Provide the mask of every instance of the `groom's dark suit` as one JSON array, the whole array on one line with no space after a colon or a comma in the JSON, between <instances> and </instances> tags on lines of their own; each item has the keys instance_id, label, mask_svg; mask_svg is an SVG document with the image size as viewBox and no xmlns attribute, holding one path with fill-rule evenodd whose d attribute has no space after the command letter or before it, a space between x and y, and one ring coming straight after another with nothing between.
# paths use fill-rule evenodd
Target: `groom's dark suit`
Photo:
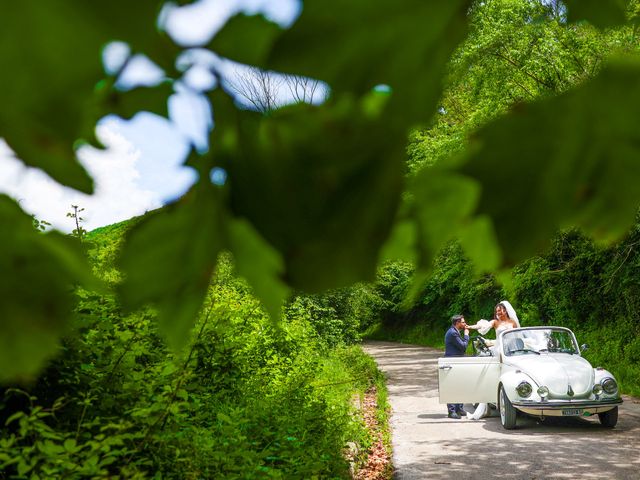
<instances>
[{"instance_id":1,"label":"groom's dark suit","mask_svg":"<svg viewBox=\"0 0 640 480\"><path fill-rule=\"evenodd\" d=\"M452 325L445 335L445 357L457 357L464 356L469 342L469 336L467 335L462 336L460 332ZM450 416L453 413L464 414L463 404L447 404L448 412Z\"/></svg>"}]
</instances>

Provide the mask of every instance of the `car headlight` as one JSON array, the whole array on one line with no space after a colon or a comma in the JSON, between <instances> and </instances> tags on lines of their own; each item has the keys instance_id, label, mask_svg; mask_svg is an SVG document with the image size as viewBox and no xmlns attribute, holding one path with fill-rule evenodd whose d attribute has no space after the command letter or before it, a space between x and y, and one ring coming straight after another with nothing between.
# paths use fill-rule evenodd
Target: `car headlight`
<instances>
[{"instance_id":1,"label":"car headlight","mask_svg":"<svg viewBox=\"0 0 640 480\"><path fill-rule=\"evenodd\" d=\"M549 389L545 386L540 386L537 390L538 395L543 399L547 398L549 394Z\"/></svg>"},{"instance_id":2,"label":"car headlight","mask_svg":"<svg viewBox=\"0 0 640 480\"><path fill-rule=\"evenodd\" d=\"M520 397L525 398L529 397L530 396L532 392L532 388L530 384L526 381L522 381L516 388L516 391Z\"/></svg>"},{"instance_id":3,"label":"car headlight","mask_svg":"<svg viewBox=\"0 0 640 480\"><path fill-rule=\"evenodd\" d=\"M601 395L603 391L603 387L599 384L595 384L592 390L593 394L597 396L599 396Z\"/></svg>"},{"instance_id":4,"label":"car headlight","mask_svg":"<svg viewBox=\"0 0 640 480\"><path fill-rule=\"evenodd\" d=\"M605 392L610 395L616 393L618 389L617 383L616 382L613 378L609 377L606 378L601 381L601 384L604 391Z\"/></svg>"}]
</instances>

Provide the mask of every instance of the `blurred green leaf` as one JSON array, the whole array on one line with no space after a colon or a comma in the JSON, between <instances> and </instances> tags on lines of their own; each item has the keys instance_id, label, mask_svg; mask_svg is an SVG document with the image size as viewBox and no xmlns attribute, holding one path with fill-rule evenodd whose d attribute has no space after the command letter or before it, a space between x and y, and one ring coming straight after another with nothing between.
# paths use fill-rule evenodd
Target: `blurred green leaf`
<instances>
[{"instance_id":1,"label":"blurred green leaf","mask_svg":"<svg viewBox=\"0 0 640 480\"><path fill-rule=\"evenodd\" d=\"M229 238L230 248L235 257L238 274L246 278L253 288L256 295L263 303L273 320L280 319L282 303L290 291L281 278L284 273L284 264L279 253L258 234L248 221L240 220L235 220L229 224Z\"/></svg>"},{"instance_id":2,"label":"blurred green leaf","mask_svg":"<svg viewBox=\"0 0 640 480\"><path fill-rule=\"evenodd\" d=\"M461 230L458 234L459 240L467 257L472 261L476 272L491 272L500 266L502 259L502 253L500 250L492 222L488 217L477 217L467 224Z\"/></svg>"},{"instance_id":3,"label":"blurred green leaf","mask_svg":"<svg viewBox=\"0 0 640 480\"><path fill-rule=\"evenodd\" d=\"M563 0L568 9L567 18L569 22L574 22L584 20L599 28L605 28L619 26L627 22L626 13L629 0Z\"/></svg>"},{"instance_id":4,"label":"blurred green leaf","mask_svg":"<svg viewBox=\"0 0 640 480\"><path fill-rule=\"evenodd\" d=\"M362 102L345 96L340 102L318 107L302 104L273 112L267 117L251 112L232 112L224 95L216 93L212 101L216 114L216 125L211 142L215 159L229 172L231 208L237 216L247 218L267 241L281 253L286 265L286 281L290 286L304 290L316 291L345 285L373 277L380 248L390 232L401 189L404 136L390 133L383 118L371 117ZM228 115L234 115L238 120L236 125Z\"/></svg>"},{"instance_id":5,"label":"blurred green leaf","mask_svg":"<svg viewBox=\"0 0 640 480\"><path fill-rule=\"evenodd\" d=\"M477 202L478 194L478 186L474 181L459 174L449 172L436 167L424 169L414 180L410 188L413 194L414 214L418 229L418 249L420 253L420 259L419 264L421 268L430 269L432 261L435 255L447 241L458 237L460 231L470 219Z\"/></svg>"},{"instance_id":6,"label":"blurred green leaf","mask_svg":"<svg viewBox=\"0 0 640 480\"><path fill-rule=\"evenodd\" d=\"M157 307L160 330L174 348L179 348L188 340L188 336L203 302L218 255L223 245L223 220L216 192L211 184L202 183L195 187L178 202L149 214L130 231L119 262L126 278L119 289L120 297L127 308L133 309L148 305Z\"/></svg>"},{"instance_id":7,"label":"blurred green leaf","mask_svg":"<svg viewBox=\"0 0 640 480\"><path fill-rule=\"evenodd\" d=\"M480 182L482 188L478 212L492 217L506 261L510 264L542 250L557 229L572 225L581 226L596 238L610 241L623 235L633 220L640 198L637 186L640 181L639 143L640 139L636 118L640 103L640 63L636 60L620 60L605 67L597 77L574 90L556 98L518 107L509 114L480 130L474 141L474 150L461 170Z\"/></svg>"},{"instance_id":8,"label":"blurred green leaf","mask_svg":"<svg viewBox=\"0 0 640 480\"><path fill-rule=\"evenodd\" d=\"M113 89L113 81L105 82L98 91L96 97L96 103L97 115L106 110L111 113L119 116L124 119L130 119L138 113L144 111L154 113L163 117L168 118L168 98L174 93L173 86L173 82L167 80L156 86L151 87L141 86L125 91L121 91Z\"/></svg>"},{"instance_id":9,"label":"blurred green leaf","mask_svg":"<svg viewBox=\"0 0 640 480\"><path fill-rule=\"evenodd\" d=\"M413 216L417 231L416 249L418 256L416 263L417 270L408 293L408 302L413 302L421 291L426 277L434 269L433 261L439 251L451 240L458 239L478 272L490 271L500 264L500 252L490 220L486 217L473 218L479 195L479 188L476 182L457 173L449 171L447 165L443 164L424 169L414 178L410 187Z\"/></svg>"},{"instance_id":10,"label":"blurred green leaf","mask_svg":"<svg viewBox=\"0 0 640 480\"><path fill-rule=\"evenodd\" d=\"M57 232L43 234L34 229L31 217L22 212L16 203L4 195L0 195L0 221L4 226L0 232L0 248L4 254L0 256L0 268L3 274L0 280L0 315L2 319L0 335L0 382L25 379L38 372L46 360L58 351L58 339L68 327L75 302L73 288L77 285L95 288L97 281L92 277L90 268L77 241Z\"/></svg>"},{"instance_id":11,"label":"blurred green leaf","mask_svg":"<svg viewBox=\"0 0 640 480\"><path fill-rule=\"evenodd\" d=\"M238 14L230 19L214 37L207 47L219 55L240 63L263 66L267 55L275 39L283 31L278 25L269 21L262 15L249 16L244 14Z\"/></svg>"},{"instance_id":12,"label":"blurred green leaf","mask_svg":"<svg viewBox=\"0 0 640 480\"><path fill-rule=\"evenodd\" d=\"M466 0L400 0L393 2L378 0L353 0L346 2L338 0L306 0L301 15L292 28L277 39L268 64L272 69L326 81L333 91L363 93L378 85L389 85L392 91L392 117L387 119L388 125L395 123L401 131L413 123L426 121L432 114L441 90L442 79L449 57L466 32L466 17L470 2Z\"/></svg>"},{"instance_id":13,"label":"blurred green leaf","mask_svg":"<svg viewBox=\"0 0 640 480\"><path fill-rule=\"evenodd\" d=\"M150 54L165 51L156 46L160 38L156 30L155 19L161 3L157 0L146 0L132 3L121 0L104 3L98 9L93 3L76 0L53 0L45 2L0 2L2 13L0 17L0 65L3 73L0 77L0 134L26 164L43 169L59 182L88 193L92 191L92 181L75 159L73 147L78 138L92 139L96 120L102 115L96 116L95 108L91 106L95 85L104 75L101 60L101 48L111 40L123 40Z\"/></svg>"},{"instance_id":14,"label":"blurred green leaf","mask_svg":"<svg viewBox=\"0 0 640 480\"><path fill-rule=\"evenodd\" d=\"M393 229L383 247L380 254L380 262L401 260L413 263L416 261L416 249L417 235L415 222L403 220L396 223Z\"/></svg>"}]
</instances>

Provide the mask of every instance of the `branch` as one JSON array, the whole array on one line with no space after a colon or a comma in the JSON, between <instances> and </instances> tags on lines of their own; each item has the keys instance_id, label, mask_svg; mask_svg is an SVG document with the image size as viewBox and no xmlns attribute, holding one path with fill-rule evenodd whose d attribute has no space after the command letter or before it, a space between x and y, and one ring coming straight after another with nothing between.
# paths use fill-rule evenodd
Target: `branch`
<instances>
[{"instance_id":1,"label":"branch","mask_svg":"<svg viewBox=\"0 0 640 480\"><path fill-rule=\"evenodd\" d=\"M504 55L499 52L494 52L493 55L504 60L513 66L519 71L520 71L532 79L537 83L549 89L554 90L553 87L537 77L537 76L523 69L521 65L520 65L510 58Z\"/></svg>"}]
</instances>

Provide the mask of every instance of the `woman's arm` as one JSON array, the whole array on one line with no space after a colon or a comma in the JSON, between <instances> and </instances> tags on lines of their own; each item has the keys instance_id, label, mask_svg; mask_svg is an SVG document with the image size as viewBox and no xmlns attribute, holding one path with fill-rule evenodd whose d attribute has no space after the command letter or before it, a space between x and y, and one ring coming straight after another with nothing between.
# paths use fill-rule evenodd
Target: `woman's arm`
<instances>
[{"instance_id":1,"label":"woman's arm","mask_svg":"<svg viewBox=\"0 0 640 480\"><path fill-rule=\"evenodd\" d=\"M483 335L484 335L489 332L491 328L493 328L495 324L495 320L487 321L489 320L481 319L474 325L467 325L467 328L475 330L477 330Z\"/></svg>"}]
</instances>

